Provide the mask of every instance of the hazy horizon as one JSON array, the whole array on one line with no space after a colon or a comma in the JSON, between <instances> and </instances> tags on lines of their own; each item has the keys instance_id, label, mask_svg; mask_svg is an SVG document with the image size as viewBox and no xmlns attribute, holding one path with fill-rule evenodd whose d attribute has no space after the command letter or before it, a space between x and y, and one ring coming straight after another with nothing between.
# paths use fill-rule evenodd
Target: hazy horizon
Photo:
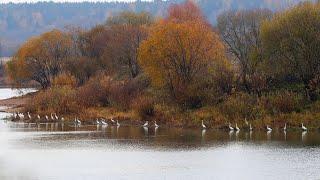
<instances>
[{"instance_id":1,"label":"hazy horizon","mask_svg":"<svg viewBox=\"0 0 320 180\"><path fill-rule=\"evenodd\" d=\"M59 3L68 2L134 2L137 0L0 0L0 3L29 3L46 2L55 2ZM152 1L150 0L141 0L144 1Z\"/></svg>"}]
</instances>

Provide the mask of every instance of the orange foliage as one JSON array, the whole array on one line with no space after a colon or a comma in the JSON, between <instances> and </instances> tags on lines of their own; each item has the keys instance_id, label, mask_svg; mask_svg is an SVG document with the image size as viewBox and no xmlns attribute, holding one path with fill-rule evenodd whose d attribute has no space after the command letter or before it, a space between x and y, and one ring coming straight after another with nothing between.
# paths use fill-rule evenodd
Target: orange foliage
<instances>
[{"instance_id":1,"label":"orange foliage","mask_svg":"<svg viewBox=\"0 0 320 180\"><path fill-rule=\"evenodd\" d=\"M180 4L175 4L169 7L167 20L170 21L178 22L195 21L201 21L208 25L210 25L209 24L203 14L199 7L191 1L189 0L188 0L184 3Z\"/></svg>"},{"instance_id":2,"label":"orange foliage","mask_svg":"<svg viewBox=\"0 0 320 180\"><path fill-rule=\"evenodd\" d=\"M190 21L178 23L170 21L160 21L153 27L149 38L141 44L139 51L139 61L144 70L151 78L153 85L160 87L165 87L168 89L175 99L182 99L189 93L188 90L193 86L205 81L206 78L210 78L208 74L210 69L215 64L221 64L220 62L225 60L224 53L224 47L217 34L212 31L207 25L200 21Z\"/></svg>"},{"instance_id":3,"label":"orange foliage","mask_svg":"<svg viewBox=\"0 0 320 180\"><path fill-rule=\"evenodd\" d=\"M52 31L45 33L40 36L33 38L29 40L24 44L22 46L15 55L13 59L10 63L8 67L9 76L16 82L27 80L33 80L37 82L44 88L49 87L53 78L58 75L62 68L62 63L66 58L70 56L70 52L72 44L72 41L70 37L64 33L58 30L52 30Z\"/></svg>"}]
</instances>

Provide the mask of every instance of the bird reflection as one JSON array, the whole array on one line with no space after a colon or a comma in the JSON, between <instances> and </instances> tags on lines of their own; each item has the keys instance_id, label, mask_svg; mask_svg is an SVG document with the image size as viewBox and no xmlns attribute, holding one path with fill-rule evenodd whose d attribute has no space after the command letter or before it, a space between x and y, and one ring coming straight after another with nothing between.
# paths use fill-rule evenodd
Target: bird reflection
<instances>
[{"instance_id":1,"label":"bird reflection","mask_svg":"<svg viewBox=\"0 0 320 180\"><path fill-rule=\"evenodd\" d=\"M307 131L303 131L301 135L302 142L305 142L307 139Z\"/></svg>"},{"instance_id":2,"label":"bird reflection","mask_svg":"<svg viewBox=\"0 0 320 180\"><path fill-rule=\"evenodd\" d=\"M107 125L103 125L102 127L101 125L101 130L104 131L106 131Z\"/></svg>"},{"instance_id":3,"label":"bird reflection","mask_svg":"<svg viewBox=\"0 0 320 180\"><path fill-rule=\"evenodd\" d=\"M272 131L267 131L267 140L271 140L271 137Z\"/></svg>"},{"instance_id":4,"label":"bird reflection","mask_svg":"<svg viewBox=\"0 0 320 180\"><path fill-rule=\"evenodd\" d=\"M238 130L237 132L236 130L235 137L236 135L236 140L238 140L238 135L239 137L240 130Z\"/></svg>"},{"instance_id":5,"label":"bird reflection","mask_svg":"<svg viewBox=\"0 0 320 180\"><path fill-rule=\"evenodd\" d=\"M287 133L288 132L284 131L284 139L286 142L287 138Z\"/></svg>"},{"instance_id":6,"label":"bird reflection","mask_svg":"<svg viewBox=\"0 0 320 180\"><path fill-rule=\"evenodd\" d=\"M206 133L206 129L203 129L201 133L202 137L204 137Z\"/></svg>"},{"instance_id":7,"label":"bird reflection","mask_svg":"<svg viewBox=\"0 0 320 180\"><path fill-rule=\"evenodd\" d=\"M154 132L154 136L156 137L157 136L157 132L159 127L156 126Z\"/></svg>"},{"instance_id":8,"label":"bird reflection","mask_svg":"<svg viewBox=\"0 0 320 180\"><path fill-rule=\"evenodd\" d=\"M58 131L59 127L59 123L55 123L55 131Z\"/></svg>"},{"instance_id":9,"label":"bird reflection","mask_svg":"<svg viewBox=\"0 0 320 180\"><path fill-rule=\"evenodd\" d=\"M148 127L143 127L145 135L146 136L148 136Z\"/></svg>"},{"instance_id":10,"label":"bird reflection","mask_svg":"<svg viewBox=\"0 0 320 180\"><path fill-rule=\"evenodd\" d=\"M229 131L229 139L232 140L232 137L234 133L234 131Z\"/></svg>"}]
</instances>

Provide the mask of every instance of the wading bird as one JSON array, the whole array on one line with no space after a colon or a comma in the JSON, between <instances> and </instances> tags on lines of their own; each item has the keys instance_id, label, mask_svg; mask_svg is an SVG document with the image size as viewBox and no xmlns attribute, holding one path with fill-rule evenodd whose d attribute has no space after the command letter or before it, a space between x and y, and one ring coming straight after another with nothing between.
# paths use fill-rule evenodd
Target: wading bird
<instances>
[{"instance_id":1,"label":"wading bird","mask_svg":"<svg viewBox=\"0 0 320 180\"><path fill-rule=\"evenodd\" d=\"M116 123L117 127L121 126L120 125L120 122L119 124L118 119Z\"/></svg>"},{"instance_id":2,"label":"wading bird","mask_svg":"<svg viewBox=\"0 0 320 180\"><path fill-rule=\"evenodd\" d=\"M102 125L108 125L108 123L103 119L101 119L100 122Z\"/></svg>"},{"instance_id":3,"label":"wading bird","mask_svg":"<svg viewBox=\"0 0 320 180\"><path fill-rule=\"evenodd\" d=\"M272 131L272 128L267 125L267 131L270 132Z\"/></svg>"},{"instance_id":4,"label":"wading bird","mask_svg":"<svg viewBox=\"0 0 320 180\"><path fill-rule=\"evenodd\" d=\"M237 122L235 128L236 131L240 131L240 129L237 125Z\"/></svg>"},{"instance_id":5,"label":"wading bird","mask_svg":"<svg viewBox=\"0 0 320 180\"><path fill-rule=\"evenodd\" d=\"M206 125L203 123L203 119L201 124L203 129L206 129Z\"/></svg>"},{"instance_id":6,"label":"wading bird","mask_svg":"<svg viewBox=\"0 0 320 180\"><path fill-rule=\"evenodd\" d=\"M76 125L81 125L81 121L76 117L74 121Z\"/></svg>"},{"instance_id":7,"label":"wading bird","mask_svg":"<svg viewBox=\"0 0 320 180\"><path fill-rule=\"evenodd\" d=\"M112 118L111 117L111 122L114 123L115 123L114 119Z\"/></svg>"},{"instance_id":8,"label":"wading bird","mask_svg":"<svg viewBox=\"0 0 320 180\"><path fill-rule=\"evenodd\" d=\"M59 119L56 113L55 112L54 116L56 120L60 120Z\"/></svg>"},{"instance_id":9,"label":"wading bird","mask_svg":"<svg viewBox=\"0 0 320 180\"><path fill-rule=\"evenodd\" d=\"M229 130L232 131L235 129L231 126L231 123L229 123Z\"/></svg>"},{"instance_id":10,"label":"wading bird","mask_svg":"<svg viewBox=\"0 0 320 180\"><path fill-rule=\"evenodd\" d=\"M30 121L32 119L31 115L28 111L27 114L27 115Z\"/></svg>"},{"instance_id":11,"label":"wading bird","mask_svg":"<svg viewBox=\"0 0 320 180\"><path fill-rule=\"evenodd\" d=\"M55 120L52 113L51 114L51 120L54 121Z\"/></svg>"},{"instance_id":12,"label":"wading bird","mask_svg":"<svg viewBox=\"0 0 320 180\"><path fill-rule=\"evenodd\" d=\"M143 127L147 127L149 123L150 122L146 121L143 126Z\"/></svg>"},{"instance_id":13,"label":"wading bird","mask_svg":"<svg viewBox=\"0 0 320 180\"><path fill-rule=\"evenodd\" d=\"M155 120L154 125L157 129L159 126L156 122Z\"/></svg>"},{"instance_id":14,"label":"wading bird","mask_svg":"<svg viewBox=\"0 0 320 180\"><path fill-rule=\"evenodd\" d=\"M302 131L307 131L307 129L303 124L302 122L301 127Z\"/></svg>"}]
</instances>

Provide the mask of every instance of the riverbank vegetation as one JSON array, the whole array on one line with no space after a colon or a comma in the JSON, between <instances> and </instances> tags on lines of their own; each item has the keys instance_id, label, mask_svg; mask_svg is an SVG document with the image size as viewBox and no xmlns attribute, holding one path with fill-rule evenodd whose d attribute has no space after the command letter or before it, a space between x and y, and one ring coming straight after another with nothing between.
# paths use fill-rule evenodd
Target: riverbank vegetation
<instances>
[{"instance_id":1,"label":"riverbank vegetation","mask_svg":"<svg viewBox=\"0 0 320 180\"><path fill-rule=\"evenodd\" d=\"M69 27L64 30L53 30L28 40L19 50L7 66L7 72L12 81L19 85L32 81L37 82L42 88L26 106L25 111L42 114L58 113L68 117L80 116L84 120L94 119L100 117L138 122L144 120L156 120L162 124L177 126L199 126L202 119L208 127L221 128L231 123L237 123L241 126L248 126L248 121L258 128L264 128L265 125L282 126L287 122L289 126L296 127L303 123L315 127L320 125L319 77L320 65L320 5L316 3L303 3L280 12L275 13L265 9L261 9L223 12L218 18L216 27L211 25L198 7L189 0L184 3L171 6L165 18L152 17L148 12L135 13L125 12L109 18L106 23L89 30Z\"/></svg>"}]
</instances>

